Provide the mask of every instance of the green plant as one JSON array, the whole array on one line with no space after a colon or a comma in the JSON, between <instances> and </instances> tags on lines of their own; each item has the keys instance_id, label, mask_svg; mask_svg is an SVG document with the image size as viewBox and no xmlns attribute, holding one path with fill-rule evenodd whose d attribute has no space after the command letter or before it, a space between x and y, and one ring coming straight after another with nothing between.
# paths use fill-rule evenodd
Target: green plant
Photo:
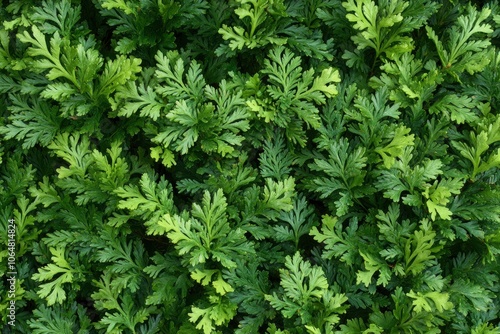
<instances>
[{"instance_id":1,"label":"green plant","mask_svg":"<svg viewBox=\"0 0 500 334\"><path fill-rule=\"evenodd\" d=\"M144 0L19 0L0 7L0 243L0 274L17 278L0 283L2 333L265 333L314 334L333 333L500 333L500 199L499 28L500 7L497 1L474 5L465 1L310 0L160 1Z\"/></svg>"}]
</instances>

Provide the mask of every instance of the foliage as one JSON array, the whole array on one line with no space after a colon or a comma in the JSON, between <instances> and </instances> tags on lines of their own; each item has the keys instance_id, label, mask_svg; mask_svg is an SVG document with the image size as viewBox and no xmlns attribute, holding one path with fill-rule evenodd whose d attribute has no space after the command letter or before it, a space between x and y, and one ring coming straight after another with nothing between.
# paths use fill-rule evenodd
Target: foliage
<instances>
[{"instance_id":1,"label":"foliage","mask_svg":"<svg viewBox=\"0 0 500 334\"><path fill-rule=\"evenodd\" d=\"M500 6L498 1L366 0L185 0L16 0L0 6L0 242L5 246L15 241L15 267L11 267L13 247L0 248L0 275L16 275L16 283L0 282L2 333L238 333L338 334L347 333L499 333L500 319L500 75ZM9 306L15 301L15 327L9 324ZM17 226L14 236L9 220Z\"/></svg>"}]
</instances>

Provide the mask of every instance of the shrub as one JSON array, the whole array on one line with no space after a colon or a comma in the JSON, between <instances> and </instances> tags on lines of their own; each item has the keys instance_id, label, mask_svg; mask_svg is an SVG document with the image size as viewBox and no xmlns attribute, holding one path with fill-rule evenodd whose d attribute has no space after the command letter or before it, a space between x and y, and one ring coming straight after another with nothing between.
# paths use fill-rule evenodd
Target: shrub
<instances>
[{"instance_id":1,"label":"shrub","mask_svg":"<svg viewBox=\"0 0 500 334\"><path fill-rule=\"evenodd\" d=\"M500 55L499 48L500 8L497 1L476 5L463 1L341 0L126 0L16 0L0 6L0 73L1 243L10 247L0 248L0 273L14 279L0 284L3 333L310 333L500 333L500 185Z\"/></svg>"}]
</instances>

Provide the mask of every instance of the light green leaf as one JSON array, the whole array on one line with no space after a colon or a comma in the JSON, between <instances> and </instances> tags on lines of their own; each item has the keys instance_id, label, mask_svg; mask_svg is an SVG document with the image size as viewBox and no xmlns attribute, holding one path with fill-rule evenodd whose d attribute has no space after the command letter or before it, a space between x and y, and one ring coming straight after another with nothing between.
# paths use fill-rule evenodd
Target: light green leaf
<instances>
[{"instance_id":1,"label":"light green leaf","mask_svg":"<svg viewBox=\"0 0 500 334\"><path fill-rule=\"evenodd\" d=\"M78 271L71 267L64 257L65 250L63 249L49 248L52 255L51 259L55 263L50 263L43 267L38 269L38 273L33 274L32 278L37 281L40 282L52 280L51 282L40 284L40 287L37 293L40 297L46 299L48 305L52 305L56 303L62 303L66 298L66 293L63 288L63 284L73 282L73 275ZM55 275L58 277L54 279Z\"/></svg>"},{"instance_id":2,"label":"light green leaf","mask_svg":"<svg viewBox=\"0 0 500 334\"><path fill-rule=\"evenodd\" d=\"M442 313L447 310L451 310L454 305L449 300L449 295L446 293L434 291L424 293L420 292L415 293L412 289L406 295L415 300L412 302L414 311L418 314L423 311L430 312L435 312Z\"/></svg>"}]
</instances>

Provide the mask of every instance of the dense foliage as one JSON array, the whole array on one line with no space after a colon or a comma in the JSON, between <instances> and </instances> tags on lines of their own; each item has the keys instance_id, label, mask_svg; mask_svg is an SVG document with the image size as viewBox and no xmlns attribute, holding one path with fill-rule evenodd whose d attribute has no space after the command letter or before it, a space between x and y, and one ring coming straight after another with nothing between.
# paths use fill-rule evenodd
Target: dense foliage
<instances>
[{"instance_id":1,"label":"dense foliage","mask_svg":"<svg viewBox=\"0 0 500 334\"><path fill-rule=\"evenodd\" d=\"M0 176L0 242L8 245L8 219L16 222L16 326L7 325L9 283L3 279L0 286L3 333L238 333L342 334L369 333L500 333L500 7L498 1L476 4L464 1L398 0L25 0L0 1ZM0 248L0 274L7 274L7 246Z\"/></svg>"}]
</instances>

